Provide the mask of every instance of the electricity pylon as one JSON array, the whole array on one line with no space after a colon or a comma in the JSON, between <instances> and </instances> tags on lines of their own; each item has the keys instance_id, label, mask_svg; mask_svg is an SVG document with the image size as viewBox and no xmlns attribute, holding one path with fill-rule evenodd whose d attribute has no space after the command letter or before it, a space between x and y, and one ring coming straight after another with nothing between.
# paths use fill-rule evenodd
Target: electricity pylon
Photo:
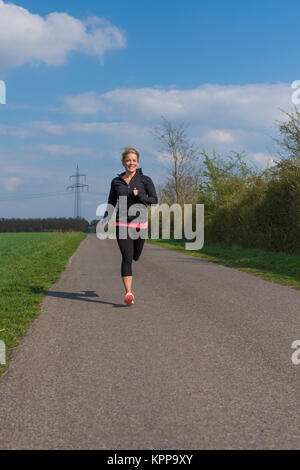
<instances>
[{"instance_id":1,"label":"electricity pylon","mask_svg":"<svg viewBox=\"0 0 300 470\"><path fill-rule=\"evenodd\" d=\"M76 174L69 177L70 179L72 178L76 178L75 183L76 184L67 187L67 190L71 189L75 189L75 193L74 214L74 218L80 218L81 216L80 195L80 189L84 190L85 186L88 190L88 186L89 185L80 183L80 177L84 177L86 183L86 175L84 174L79 174L79 169L77 164Z\"/></svg>"}]
</instances>

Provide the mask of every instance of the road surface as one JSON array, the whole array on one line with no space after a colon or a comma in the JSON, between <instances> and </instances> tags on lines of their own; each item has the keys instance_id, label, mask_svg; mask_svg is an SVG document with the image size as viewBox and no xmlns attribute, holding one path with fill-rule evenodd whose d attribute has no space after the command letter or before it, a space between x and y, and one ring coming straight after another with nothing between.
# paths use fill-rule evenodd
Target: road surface
<instances>
[{"instance_id":1,"label":"road surface","mask_svg":"<svg viewBox=\"0 0 300 470\"><path fill-rule=\"evenodd\" d=\"M0 383L0 449L7 449L240 449L300 449L299 396L300 367L292 363L292 342L300 338L300 292L227 267L204 261L179 252L147 244L139 261L133 265L136 302L132 308L123 305L123 288L120 276L120 254L115 240L101 241L91 233L81 244L70 260L60 279L48 292L43 303L40 317L32 324L26 337L16 350L14 359Z\"/></svg>"}]
</instances>

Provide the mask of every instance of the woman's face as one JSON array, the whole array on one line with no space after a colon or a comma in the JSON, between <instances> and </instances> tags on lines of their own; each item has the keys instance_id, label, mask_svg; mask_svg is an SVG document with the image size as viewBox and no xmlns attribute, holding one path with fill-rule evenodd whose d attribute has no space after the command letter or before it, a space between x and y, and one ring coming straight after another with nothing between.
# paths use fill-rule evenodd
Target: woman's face
<instances>
[{"instance_id":1,"label":"woman's face","mask_svg":"<svg viewBox=\"0 0 300 470\"><path fill-rule=\"evenodd\" d=\"M138 166L138 164L137 155L134 153L128 153L125 159L124 164L124 168L130 173L135 172Z\"/></svg>"}]
</instances>

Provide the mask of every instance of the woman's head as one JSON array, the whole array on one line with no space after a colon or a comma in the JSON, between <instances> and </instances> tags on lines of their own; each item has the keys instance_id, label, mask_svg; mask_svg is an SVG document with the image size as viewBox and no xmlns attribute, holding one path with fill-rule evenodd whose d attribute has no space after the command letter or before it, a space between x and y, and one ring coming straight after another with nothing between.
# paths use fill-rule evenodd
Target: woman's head
<instances>
[{"instance_id":1,"label":"woman's head","mask_svg":"<svg viewBox=\"0 0 300 470\"><path fill-rule=\"evenodd\" d=\"M122 163L126 170L130 172L135 171L138 166L139 162L139 152L134 148L130 147L126 147L123 153L122 154Z\"/></svg>"}]
</instances>

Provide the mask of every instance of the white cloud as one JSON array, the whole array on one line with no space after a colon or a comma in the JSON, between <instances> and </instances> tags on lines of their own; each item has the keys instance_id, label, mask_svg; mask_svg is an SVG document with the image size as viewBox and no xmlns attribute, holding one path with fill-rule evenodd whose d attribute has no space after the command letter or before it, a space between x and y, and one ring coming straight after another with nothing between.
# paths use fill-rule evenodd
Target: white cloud
<instances>
[{"instance_id":1,"label":"white cloud","mask_svg":"<svg viewBox=\"0 0 300 470\"><path fill-rule=\"evenodd\" d=\"M59 66L65 63L69 52L78 51L97 56L103 64L104 52L125 47L126 41L124 32L112 24L104 18L90 17L83 21L64 13L52 12L44 18L37 14L33 14L26 9L17 5L0 0L0 59L1 67L17 67L29 63L33 64L41 62L53 66Z\"/></svg>"},{"instance_id":2,"label":"white cloud","mask_svg":"<svg viewBox=\"0 0 300 470\"><path fill-rule=\"evenodd\" d=\"M15 126L5 125L0 127L0 134L8 136L17 136L23 138L35 136L41 137L44 134L68 139L71 134L96 135L103 135L113 140L113 146L110 145L110 153L119 155L120 149L129 145L141 146L145 145L148 147L153 140L151 133L152 127L128 122L73 122L59 123L48 121L34 121ZM58 144L41 144L38 146L25 147L27 158L31 159L39 159L38 154L40 152L56 155L71 155L83 153L93 155L100 155L102 149L82 146L77 148L69 145L56 143ZM89 143L86 137L82 137L82 142ZM25 160L25 154L23 154L21 159ZM29 154L28 150L32 151Z\"/></svg>"},{"instance_id":3,"label":"white cloud","mask_svg":"<svg viewBox=\"0 0 300 470\"><path fill-rule=\"evenodd\" d=\"M21 125L17 126L2 124L0 122L0 135L5 135L19 137L23 138L24 137L28 137L34 135L34 131L29 129L26 125Z\"/></svg>"},{"instance_id":4,"label":"white cloud","mask_svg":"<svg viewBox=\"0 0 300 470\"><path fill-rule=\"evenodd\" d=\"M54 156L70 156L78 154L92 154L93 152L94 151L90 148L80 147L74 147L66 145L52 144L41 144L41 145L37 147L43 152Z\"/></svg>"},{"instance_id":5,"label":"white cloud","mask_svg":"<svg viewBox=\"0 0 300 470\"><path fill-rule=\"evenodd\" d=\"M64 135L66 132L66 125L48 121L34 121L26 124L25 125L29 130L29 131L37 133L41 131L42 132L44 132L55 135Z\"/></svg>"},{"instance_id":6,"label":"white cloud","mask_svg":"<svg viewBox=\"0 0 300 470\"><path fill-rule=\"evenodd\" d=\"M15 189L15 188L21 180L19 177L10 177L3 181L3 186L5 189L5 190L10 192L11 191Z\"/></svg>"},{"instance_id":7,"label":"white cloud","mask_svg":"<svg viewBox=\"0 0 300 470\"><path fill-rule=\"evenodd\" d=\"M28 122L18 126L0 125L0 134L24 137L47 134L67 139L70 134L105 135L112 142L104 141L112 155L127 145L137 146L157 157L155 151L160 146L151 133L158 124L162 124L161 119L162 114L174 123L183 122L189 123L188 135L201 149L214 150L223 154L233 150L244 152L261 165L265 165L269 162L262 156L274 153L275 145L271 137L277 136L276 120L285 120L286 116L279 110L293 111L291 88L289 83L271 84L236 85L205 85L189 90L149 88L131 89L118 89L102 94L91 91L81 94L62 97L62 105L58 110L82 116L82 121L69 122L41 121ZM84 115L93 117L93 121L83 120ZM51 147L54 152L59 152L60 148ZM82 143L88 142L87 137L82 137ZM166 160L161 155L159 159ZM97 121L94 117L97 113Z\"/></svg>"},{"instance_id":8,"label":"white cloud","mask_svg":"<svg viewBox=\"0 0 300 470\"><path fill-rule=\"evenodd\" d=\"M85 134L102 134L128 141L129 140L134 139L139 141L150 137L150 127L135 123L125 122L70 122L58 124L50 121L36 121L26 124L31 130L35 130L36 133L43 132L54 135L61 136L69 134L76 134L80 133Z\"/></svg>"},{"instance_id":9,"label":"white cloud","mask_svg":"<svg viewBox=\"0 0 300 470\"><path fill-rule=\"evenodd\" d=\"M245 125L269 127L281 114L279 108L291 108L291 85L286 83L270 84L260 84L232 85L205 84L193 89L187 90L154 88L140 88L136 89L120 88L101 94L90 92L78 95L69 95L61 98L63 104L58 110L79 115L93 115L97 112L105 117L123 119L133 122L148 122L158 118L162 114L171 119L189 120L193 121L200 120L204 126L207 121L208 131L213 125L213 129L222 129L232 127L239 128Z\"/></svg>"},{"instance_id":10,"label":"white cloud","mask_svg":"<svg viewBox=\"0 0 300 470\"><path fill-rule=\"evenodd\" d=\"M53 111L58 111L67 112L76 115L93 115L101 111L105 111L105 106L99 98L96 92L91 91L74 96L71 95L62 97L63 105L59 108L49 108Z\"/></svg>"},{"instance_id":11,"label":"white cloud","mask_svg":"<svg viewBox=\"0 0 300 470\"><path fill-rule=\"evenodd\" d=\"M270 167L275 165L276 163L274 157L271 156L262 152L257 152L252 154L252 158L256 161L260 163L262 166L266 167Z\"/></svg>"},{"instance_id":12,"label":"white cloud","mask_svg":"<svg viewBox=\"0 0 300 470\"><path fill-rule=\"evenodd\" d=\"M24 171L24 167L19 165L9 165L5 167L5 170L8 172L17 173L21 173L21 175ZM2 169L3 171L3 166Z\"/></svg>"},{"instance_id":13,"label":"white cloud","mask_svg":"<svg viewBox=\"0 0 300 470\"><path fill-rule=\"evenodd\" d=\"M171 153L164 151L154 151L154 152L156 156L159 161L167 163L171 163L173 160Z\"/></svg>"},{"instance_id":14,"label":"white cloud","mask_svg":"<svg viewBox=\"0 0 300 470\"><path fill-rule=\"evenodd\" d=\"M220 143L231 144L235 141L235 139L233 135L229 132L219 129L213 129L209 131L208 131L204 137L208 140L214 142L216 141Z\"/></svg>"}]
</instances>

